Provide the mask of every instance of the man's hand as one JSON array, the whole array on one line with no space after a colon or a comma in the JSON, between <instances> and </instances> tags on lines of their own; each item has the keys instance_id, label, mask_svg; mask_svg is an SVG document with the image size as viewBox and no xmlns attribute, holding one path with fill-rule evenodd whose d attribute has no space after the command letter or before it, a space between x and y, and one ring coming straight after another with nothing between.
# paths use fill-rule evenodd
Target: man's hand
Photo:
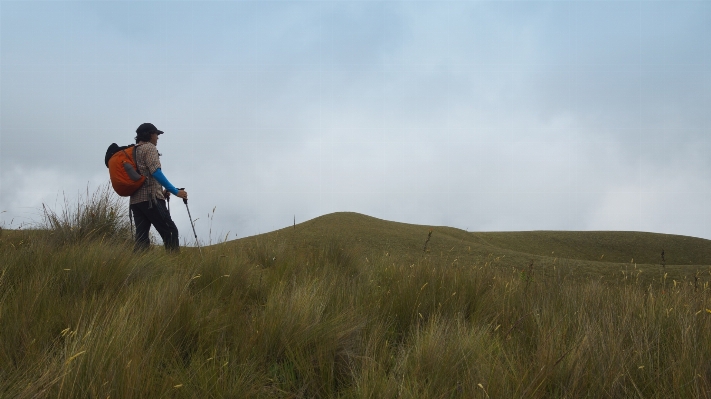
<instances>
[{"instance_id":1,"label":"man's hand","mask_svg":"<svg viewBox=\"0 0 711 399\"><path fill-rule=\"evenodd\" d=\"M188 195L186 191L181 189L180 189L177 195L177 197L185 199L189 198L188 197Z\"/></svg>"},{"instance_id":2,"label":"man's hand","mask_svg":"<svg viewBox=\"0 0 711 399\"><path fill-rule=\"evenodd\" d=\"M170 194L170 192L166 189L163 190L163 195L166 200L169 200Z\"/></svg>"}]
</instances>

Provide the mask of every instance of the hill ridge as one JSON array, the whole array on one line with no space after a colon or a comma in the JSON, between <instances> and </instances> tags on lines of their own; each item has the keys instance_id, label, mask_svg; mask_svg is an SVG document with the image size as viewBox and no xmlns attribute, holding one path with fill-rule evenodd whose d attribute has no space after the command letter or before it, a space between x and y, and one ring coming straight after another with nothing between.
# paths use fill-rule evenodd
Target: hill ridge
<instances>
[{"instance_id":1,"label":"hill ridge","mask_svg":"<svg viewBox=\"0 0 711 399\"><path fill-rule=\"evenodd\" d=\"M411 259L422 256L429 229L434 233L427 245L429 253L456 252L452 255L480 257L493 253L521 258L552 259L601 263L613 263L662 264L662 249L665 254L664 261L665 265L711 265L711 240L688 236L648 232L622 231L575 231L545 230L490 232L467 231L452 227L414 224L386 220L354 212L334 212L270 232L229 241L229 245L238 245L255 240L266 239L298 240L308 245L318 245L330 240L336 240L361 251L390 252Z\"/></svg>"}]
</instances>

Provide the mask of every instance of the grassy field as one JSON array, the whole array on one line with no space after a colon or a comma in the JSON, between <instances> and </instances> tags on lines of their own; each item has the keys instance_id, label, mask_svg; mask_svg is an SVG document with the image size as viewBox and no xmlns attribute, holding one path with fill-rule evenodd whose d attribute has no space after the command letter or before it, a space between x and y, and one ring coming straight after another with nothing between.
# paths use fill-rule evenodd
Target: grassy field
<instances>
[{"instance_id":1,"label":"grassy field","mask_svg":"<svg viewBox=\"0 0 711 399\"><path fill-rule=\"evenodd\" d=\"M199 398L687 398L711 398L711 295L710 280L711 241L688 237L628 232L533 232L499 233L467 232L446 227L407 225L350 213L331 214L279 231L205 247L202 256L192 247L171 255L159 247L141 254L132 254L121 206L99 195L58 215L48 211L44 230L0 231L0 397Z\"/></svg>"}]
</instances>

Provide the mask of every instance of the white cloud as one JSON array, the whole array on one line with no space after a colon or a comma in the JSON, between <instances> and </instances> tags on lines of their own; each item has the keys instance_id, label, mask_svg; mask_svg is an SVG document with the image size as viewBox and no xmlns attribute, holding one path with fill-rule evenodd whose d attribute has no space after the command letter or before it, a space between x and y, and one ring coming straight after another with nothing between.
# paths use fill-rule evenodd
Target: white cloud
<instances>
[{"instance_id":1,"label":"white cloud","mask_svg":"<svg viewBox=\"0 0 711 399\"><path fill-rule=\"evenodd\" d=\"M700 23L709 14L710 6L696 3L492 2L462 3L327 2L173 3L3 3L0 144L0 206L9 213L22 214L64 192L75 193L105 180L104 149L112 142L130 144L137 124L150 121L166 132L159 145L165 174L175 185L187 187L199 236L209 236L208 212L216 206L212 237L228 231L242 236L265 232L334 211L354 211L401 222L448 225L475 230L579 229L639 229L711 236L704 205L709 191L709 83L707 43L699 39L709 28ZM182 203L172 213L185 239L193 235ZM145 30L137 29L153 19L156 23ZM690 22L693 34L682 28Z\"/></svg>"},{"instance_id":2,"label":"white cloud","mask_svg":"<svg viewBox=\"0 0 711 399\"><path fill-rule=\"evenodd\" d=\"M6 211L2 215L2 223L9 227L10 222L14 220L13 225L38 223L41 219L41 209L43 204L52 209L59 211L64 205L65 198L70 204L75 202L80 195L86 197L86 192L93 193L95 189L108 182L108 175L94 174L85 181L76 174L69 174L57 169L40 168L28 169L19 166L15 166L10 169L3 168L0 178L0 211Z\"/></svg>"}]
</instances>

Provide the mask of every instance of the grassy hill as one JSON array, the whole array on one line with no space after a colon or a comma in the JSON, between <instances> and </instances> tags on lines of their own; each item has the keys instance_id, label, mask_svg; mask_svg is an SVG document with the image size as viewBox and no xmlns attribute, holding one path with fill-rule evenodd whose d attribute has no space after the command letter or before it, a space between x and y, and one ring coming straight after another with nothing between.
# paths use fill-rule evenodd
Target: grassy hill
<instances>
[{"instance_id":1,"label":"grassy hill","mask_svg":"<svg viewBox=\"0 0 711 399\"><path fill-rule=\"evenodd\" d=\"M387 256L406 262L412 262L435 255L453 261L474 263L489 258L500 258L502 264L518 267L527 267L532 261L535 267L550 267L560 265L570 268L579 274L603 276L617 275L619 270L630 269L667 273L670 278L682 279L698 272L708 272L711 261L711 240L685 236L639 232L597 231L584 231L469 232L445 226L426 226L387 221L356 213L340 212L326 215L298 224L268 233L227 242L221 245L243 248L259 243L273 243L273 257L287 248L318 247L329 242L335 242L340 246L361 257ZM664 251L664 268L662 264L662 251ZM432 234L428 242L430 229Z\"/></svg>"},{"instance_id":2,"label":"grassy hill","mask_svg":"<svg viewBox=\"0 0 711 399\"><path fill-rule=\"evenodd\" d=\"M489 257L509 257L515 261L548 264L556 260L578 265L615 266L622 264L636 264L640 266L662 266L662 250L666 266L675 271L680 266L693 266L693 270L711 265L711 240L687 236L642 232L606 231L533 231L511 232L469 232L451 227L419 225L388 221L353 212L337 212L267 233L214 245L243 248L258 243L280 242L283 251L285 244L315 248L333 242L363 256L389 255L395 258L412 261L431 255L447 256L452 259L473 260ZM5 229L4 234L6 240L17 242L42 234L41 230L28 230L18 231ZM433 233L428 241L430 229Z\"/></svg>"},{"instance_id":3,"label":"grassy hill","mask_svg":"<svg viewBox=\"0 0 711 399\"><path fill-rule=\"evenodd\" d=\"M575 398L581 397L711 398L711 287L708 269L709 241L688 237L632 232L469 232L441 226L423 226L391 222L353 213L331 214L273 232L202 248L183 248L180 253L167 253L159 247L134 255L120 209L87 204L77 213L56 214L45 230L0 231L0 397L195 398ZM668 264L660 266L662 247Z\"/></svg>"}]
</instances>

